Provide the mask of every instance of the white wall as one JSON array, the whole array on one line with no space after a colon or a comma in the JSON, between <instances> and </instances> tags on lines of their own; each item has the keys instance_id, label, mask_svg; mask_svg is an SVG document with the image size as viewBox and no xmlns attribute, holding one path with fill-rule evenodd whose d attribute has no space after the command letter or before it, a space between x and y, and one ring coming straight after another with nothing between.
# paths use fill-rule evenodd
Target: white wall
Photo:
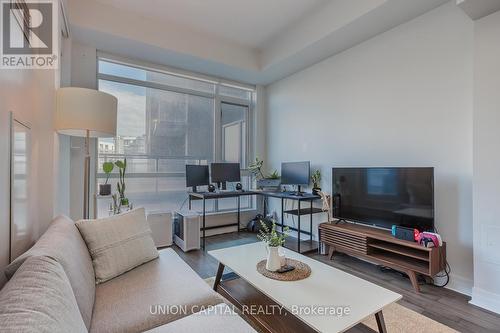
<instances>
[{"instance_id":1,"label":"white wall","mask_svg":"<svg viewBox=\"0 0 500 333\"><path fill-rule=\"evenodd\" d=\"M474 252L474 283L472 303L491 310L500 313L500 204L500 178L498 174L500 167L500 47L499 39L500 33L500 11L475 22L475 55L474 120Z\"/></svg>"},{"instance_id":2,"label":"white wall","mask_svg":"<svg viewBox=\"0 0 500 333\"><path fill-rule=\"evenodd\" d=\"M12 70L0 69L0 272L8 264L9 244L9 157L8 152L10 143L9 134L9 112L13 112L15 118L31 126L31 157L32 167L30 171L31 182L30 191L30 222L34 227L33 241L46 230L54 215L69 212L69 207L64 199L68 195L68 178L64 176L66 171L64 166L67 161L67 141L63 140L54 132L53 123L55 89L60 86L64 64L60 69L50 70ZM0 288L5 283L4 274L0 274ZM60 53L63 59L67 56L64 46Z\"/></svg>"},{"instance_id":3,"label":"white wall","mask_svg":"<svg viewBox=\"0 0 500 333\"><path fill-rule=\"evenodd\" d=\"M448 258L452 271L450 287L470 294L473 273L472 254L472 155L473 23L454 3L449 3L413 20L267 87L267 158L271 167L279 169L281 161L311 160L312 168L320 168L323 175L322 188L331 191L331 167L337 166L435 166L435 180L436 226L447 242Z\"/></svg>"},{"instance_id":4,"label":"white wall","mask_svg":"<svg viewBox=\"0 0 500 333\"><path fill-rule=\"evenodd\" d=\"M9 181L9 149L10 141L9 112L14 112L16 118L28 123L33 123L35 118L35 107L34 103L36 74L35 71L30 71L0 70L0 175L0 267L5 267L9 262L9 206L10 202ZM0 273L0 287L4 282L4 275Z\"/></svg>"},{"instance_id":5,"label":"white wall","mask_svg":"<svg viewBox=\"0 0 500 333\"><path fill-rule=\"evenodd\" d=\"M34 239L46 229L54 214L54 190L57 185L57 181L53 172L57 155L53 149L58 137L53 133L52 116L54 103L53 98L57 82L54 70L0 70L0 222L0 270L8 264L9 242L9 159L8 151L10 142L9 137L9 111L13 112L15 118L31 125L32 162L31 177L32 181L30 189L31 201L30 224L34 225ZM0 287L5 282L3 274L0 274Z\"/></svg>"}]
</instances>

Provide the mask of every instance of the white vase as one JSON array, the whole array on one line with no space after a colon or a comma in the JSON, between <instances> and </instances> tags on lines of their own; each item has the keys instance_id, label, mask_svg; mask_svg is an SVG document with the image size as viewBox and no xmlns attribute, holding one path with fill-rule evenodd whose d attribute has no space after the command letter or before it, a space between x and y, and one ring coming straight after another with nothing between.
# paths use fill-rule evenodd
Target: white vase
<instances>
[{"instance_id":1,"label":"white vase","mask_svg":"<svg viewBox=\"0 0 500 333\"><path fill-rule=\"evenodd\" d=\"M273 272L279 270L281 267L281 261L278 250L280 248L278 247L267 246L266 248L268 253L266 265L266 269Z\"/></svg>"}]
</instances>

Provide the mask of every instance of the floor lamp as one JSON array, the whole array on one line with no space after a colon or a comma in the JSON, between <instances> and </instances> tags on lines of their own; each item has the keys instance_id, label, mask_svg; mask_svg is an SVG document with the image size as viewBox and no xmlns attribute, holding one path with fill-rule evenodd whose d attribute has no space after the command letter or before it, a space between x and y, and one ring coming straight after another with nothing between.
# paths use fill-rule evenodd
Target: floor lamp
<instances>
[{"instance_id":1,"label":"floor lamp","mask_svg":"<svg viewBox=\"0 0 500 333\"><path fill-rule=\"evenodd\" d=\"M117 101L116 97L106 93L95 90L82 88L69 87L57 89L56 94L55 128L58 133L72 136L85 137L84 185L83 208L83 219L89 219L90 182L90 155L89 146L90 138L105 137L114 137L116 134L117 112Z\"/></svg>"}]
</instances>

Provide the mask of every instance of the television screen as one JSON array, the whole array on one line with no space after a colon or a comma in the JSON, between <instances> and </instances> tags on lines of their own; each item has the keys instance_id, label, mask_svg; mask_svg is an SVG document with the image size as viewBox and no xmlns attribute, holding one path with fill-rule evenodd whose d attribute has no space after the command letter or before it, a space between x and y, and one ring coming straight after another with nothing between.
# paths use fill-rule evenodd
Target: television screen
<instances>
[{"instance_id":1,"label":"television screen","mask_svg":"<svg viewBox=\"0 0 500 333\"><path fill-rule=\"evenodd\" d=\"M390 228L394 225L416 228L422 231L434 230L434 172L433 168L412 167L408 168L390 168L379 167L375 168L332 168L332 192L336 201L334 212L336 218L358 222L386 228Z\"/></svg>"},{"instance_id":2,"label":"television screen","mask_svg":"<svg viewBox=\"0 0 500 333\"><path fill-rule=\"evenodd\" d=\"M286 185L308 185L310 177L310 161L304 162L287 162L281 164L281 184Z\"/></svg>"}]
</instances>

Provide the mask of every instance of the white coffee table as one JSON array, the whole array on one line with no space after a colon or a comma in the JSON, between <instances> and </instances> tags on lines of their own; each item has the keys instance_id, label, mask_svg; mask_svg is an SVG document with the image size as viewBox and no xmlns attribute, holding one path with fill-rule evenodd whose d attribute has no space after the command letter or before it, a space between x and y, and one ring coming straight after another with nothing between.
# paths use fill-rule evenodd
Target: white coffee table
<instances>
[{"instance_id":1,"label":"white coffee table","mask_svg":"<svg viewBox=\"0 0 500 333\"><path fill-rule=\"evenodd\" d=\"M380 332L386 332L382 311L384 307L401 299L401 295L305 256L284 248L286 256L303 262L309 265L312 271L310 277L300 281L287 282L268 279L256 271L256 264L267 256L265 245L261 242L250 244L211 251L207 252L218 261L219 265L214 285L214 291L218 287L225 267L229 268L240 277L305 323L314 330L320 332L343 332L359 323L370 315L375 315ZM337 307L350 307L350 314L341 316L318 314L312 314L307 308L311 309L319 307L330 309ZM305 309L303 312L296 309Z\"/></svg>"}]
</instances>

